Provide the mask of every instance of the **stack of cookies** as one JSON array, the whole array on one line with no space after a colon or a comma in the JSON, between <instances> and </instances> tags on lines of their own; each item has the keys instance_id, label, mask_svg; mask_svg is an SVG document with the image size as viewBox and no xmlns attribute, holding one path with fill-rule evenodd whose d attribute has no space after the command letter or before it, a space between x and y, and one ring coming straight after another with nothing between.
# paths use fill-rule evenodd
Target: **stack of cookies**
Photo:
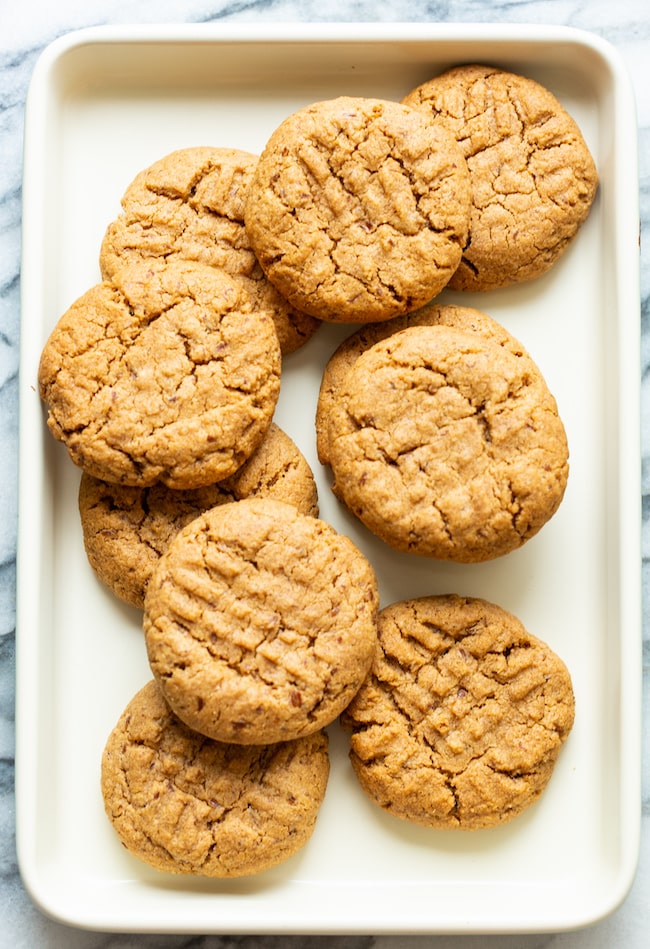
<instances>
[{"instance_id":1,"label":"stack of cookies","mask_svg":"<svg viewBox=\"0 0 650 949\"><path fill-rule=\"evenodd\" d=\"M319 461L332 467L334 495L377 537L398 552L471 564L506 555L534 537L561 505L568 477L568 442L554 397L526 348L483 311L435 302L443 288L486 291L542 276L560 257L586 218L598 184L595 167L576 124L552 95L532 80L474 64L453 69L410 92L401 102L347 96L312 104L286 117L258 157L232 148L181 148L139 172L123 196L121 213L108 227L98 254L102 279L64 313L43 348L38 379L50 430L82 471L79 504L86 553L97 575L120 599L143 611L144 642L153 678L130 702L109 737L103 754L102 789L107 813L126 849L159 870L224 877L258 873L284 860L305 844L313 830L329 777L327 726L340 717L351 733L351 761L361 786L378 805L400 818L437 828L482 829L511 819L540 796L574 720L571 677L560 659L506 610L484 600L454 595L405 600L380 610L374 567L350 540L319 517L315 477L299 448L273 420L286 360L324 323L363 324L331 355L320 380L315 436Z\"/></svg>"},{"instance_id":2,"label":"stack of cookies","mask_svg":"<svg viewBox=\"0 0 650 949\"><path fill-rule=\"evenodd\" d=\"M377 586L373 568L351 542L320 519L300 513L293 505L264 498L251 498L211 508L182 529L159 560L147 587L144 608L144 639L154 679L131 701L109 739L103 755L102 788L107 812L124 846L151 865L165 871L223 877L257 874L294 854L311 835L325 793L329 770L327 726L347 707L369 673L376 649Z\"/></svg>"},{"instance_id":3,"label":"stack of cookies","mask_svg":"<svg viewBox=\"0 0 650 949\"><path fill-rule=\"evenodd\" d=\"M351 542L319 519L314 474L293 440L273 422L283 358L300 347L320 324L285 301L266 280L247 243L242 208L254 156L229 150L196 147L174 153L140 174L124 195L124 213L109 225L99 253L103 280L80 297L59 320L44 347L39 370L40 391L49 408L48 425L81 470L79 505L86 552L96 574L120 599L144 611L145 641L155 678L131 701L108 741L104 754L102 785L107 811L124 845L149 864L166 871L223 876L257 873L288 857L310 837L330 773L325 727L344 709L368 673L376 645L377 588L373 570Z\"/></svg>"}]
</instances>

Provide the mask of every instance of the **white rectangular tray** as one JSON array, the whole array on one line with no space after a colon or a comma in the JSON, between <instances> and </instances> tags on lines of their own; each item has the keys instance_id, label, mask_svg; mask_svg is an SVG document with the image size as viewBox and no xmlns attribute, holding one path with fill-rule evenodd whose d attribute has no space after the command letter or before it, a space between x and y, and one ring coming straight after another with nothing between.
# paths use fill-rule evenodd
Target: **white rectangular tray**
<instances>
[{"instance_id":1,"label":"white rectangular tray","mask_svg":"<svg viewBox=\"0 0 650 949\"><path fill-rule=\"evenodd\" d=\"M597 37L563 28L435 24L257 24L104 28L64 36L45 51L34 72L26 115L21 383L17 703L17 826L20 869L31 896L47 914L79 927L126 931L352 933L518 932L568 929L597 921L623 900L635 873L640 819L640 522L638 214L635 111L628 81L616 52ZM571 474L565 501L552 521L520 551L479 567L445 564L391 552L340 510L316 457L313 422L320 371L348 328L324 326L305 348L286 360L276 420L300 445L318 477L322 516L354 539L376 565L383 604L408 596L445 592L484 596L510 610L565 659L574 678L577 721L540 803L505 827L473 833L428 831L388 817L363 796L351 772L343 734L333 725L331 780L314 836L299 855L260 877L222 882L157 874L124 852L104 814L99 787L100 757L107 735L132 694L149 679L138 612L122 605L96 580L85 558L77 510L78 471L47 432L36 386L39 353L50 329L69 304L99 278L97 256L104 228L118 212L122 191L140 169L175 148L206 143L260 152L269 134L290 111L309 102L344 94L397 98L452 63L485 61L529 75L549 86L579 122L597 162L602 184L590 217L568 252L548 275L533 283L480 296L442 296L476 306L500 321L522 341L539 364L559 404L571 447Z\"/></svg>"}]
</instances>

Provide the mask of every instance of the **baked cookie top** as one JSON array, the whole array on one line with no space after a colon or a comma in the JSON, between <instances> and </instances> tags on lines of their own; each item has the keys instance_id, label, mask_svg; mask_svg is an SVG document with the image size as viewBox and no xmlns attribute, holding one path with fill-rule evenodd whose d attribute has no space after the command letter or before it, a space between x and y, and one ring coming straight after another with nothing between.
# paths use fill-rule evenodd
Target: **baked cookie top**
<instances>
[{"instance_id":1,"label":"baked cookie top","mask_svg":"<svg viewBox=\"0 0 650 949\"><path fill-rule=\"evenodd\" d=\"M390 319L426 303L446 285L457 266L467 237L470 197L468 171L460 148L445 127L430 122L421 112L394 102L367 98L341 97L311 104L287 117L269 138L255 170L246 201L245 222L251 244L269 279L294 305L320 319L337 323Z\"/></svg>"},{"instance_id":2,"label":"baked cookie top","mask_svg":"<svg viewBox=\"0 0 650 949\"><path fill-rule=\"evenodd\" d=\"M221 269L241 280L254 308L268 311L273 318L283 354L295 351L313 335L320 324L313 318L291 306L266 279L250 246L244 226L244 210L246 194L258 157L243 150L203 146L196 146L173 151L141 171L127 188L122 198L122 213L107 227L100 250L100 266L103 278L110 280L123 265L151 258L191 260Z\"/></svg>"},{"instance_id":3,"label":"baked cookie top","mask_svg":"<svg viewBox=\"0 0 650 949\"><path fill-rule=\"evenodd\" d=\"M146 486L158 481L178 489L196 487L229 477L253 453L271 423L280 388L281 356L273 322L267 314L252 309L242 286L224 273L194 262L153 260L125 266L113 279L94 286L73 303L54 328L42 351L38 376L41 397L48 407L48 427L54 436L65 444L74 463L94 476L117 483Z\"/></svg>"},{"instance_id":4,"label":"baked cookie top","mask_svg":"<svg viewBox=\"0 0 650 949\"><path fill-rule=\"evenodd\" d=\"M458 140L467 161L471 180L472 200L469 241L448 287L459 290L488 290L530 280L548 271L570 244L589 213L597 190L598 176L594 161L577 123L549 90L532 79L487 65L471 64L455 67L415 88L402 101L445 125Z\"/></svg>"},{"instance_id":5,"label":"baked cookie top","mask_svg":"<svg viewBox=\"0 0 650 949\"><path fill-rule=\"evenodd\" d=\"M350 731L350 759L361 786L376 804L397 817L434 828L478 829L508 822L539 798L550 778L560 750L574 723L574 699L570 675L563 661L544 642L527 632L520 620L501 608L482 599L445 594L400 602L383 609L379 616L379 644L372 672L343 715L342 722Z\"/></svg>"},{"instance_id":6,"label":"baked cookie top","mask_svg":"<svg viewBox=\"0 0 650 949\"><path fill-rule=\"evenodd\" d=\"M132 855L160 871L219 878L238 877L259 873L284 861L302 847L311 836L327 785L329 766L327 734L320 732L298 740L266 746L236 746L215 742L187 728L170 710L154 680L150 681L131 699L109 736L102 755L101 787L106 813L122 843Z\"/></svg>"},{"instance_id":7,"label":"baked cookie top","mask_svg":"<svg viewBox=\"0 0 650 949\"><path fill-rule=\"evenodd\" d=\"M358 357L340 387L329 416L328 442L334 492L371 531L398 550L459 562L479 562L509 553L531 538L556 511L564 495L568 474L568 449L565 431L554 399L534 361L476 333L444 325L409 327L379 342Z\"/></svg>"},{"instance_id":8,"label":"baked cookie top","mask_svg":"<svg viewBox=\"0 0 650 949\"><path fill-rule=\"evenodd\" d=\"M474 308L448 304L444 305L430 303L406 315L386 322L366 324L347 337L337 348L328 361L323 372L319 390L316 413L316 442L319 461L323 464L329 464L328 429L330 410L346 374L358 357L377 342L411 326L426 325L447 325L477 333L511 350L515 355L524 356L525 352L521 344L497 322L486 314Z\"/></svg>"},{"instance_id":9,"label":"baked cookie top","mask_svg":"<svg viewBox=\"0 0 650 949\"><path fill-rule=\"evenodd\" d=\"M143 608L146 585L160 557L178 531L200 514L215 506L253 496L269 497L292 504L305 515L318 516L317 489L311 468L291 438L272 422L261 443L246 463L233 475L221 482L185 491L171 489L159 483L145 488L114 484L83 474L79 491L79 508L85 548L90 563L98 577L121 599L134 607Z\"/></svg>"},{"instance_id":10,"label":"baked cookie top","mask_svg":"<svg viewBox=\"0 0 650 949\"><path fill-rule=\"evenodd\" d=\"M322 520L303 515L290 505L269 499L251 498L211 509L181 531L162 556L147 587L143 627L150 665L172 709L191 727L217 740L246 744L273 742L308 735L333 721L352 698L370 668L376 643L377 583L372 567L351 541Z\"/></svg>"}]
</instances>

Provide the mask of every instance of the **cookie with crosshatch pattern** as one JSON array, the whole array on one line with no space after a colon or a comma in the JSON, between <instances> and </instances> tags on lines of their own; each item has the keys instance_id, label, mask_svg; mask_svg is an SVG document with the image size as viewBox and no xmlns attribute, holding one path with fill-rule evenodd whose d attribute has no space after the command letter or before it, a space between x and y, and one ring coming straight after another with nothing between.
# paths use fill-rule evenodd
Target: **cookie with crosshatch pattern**
<instances>
[{"instance_id":1,"label":"cookie with crosshatch pattern","mask_svg":"<svg viewBox=\"0 0 650 949\"><path fill-rule=\"evenodd\" d=\"M508 822L534 803L545 790L574 721L575 703L571 678L565 663L545 642L528 632L518 618L499 606L480 598L440 595L397 602L381 610L379 617L379 646L371 673L341 718L350 736L350 761L362 788L377 805L398 818L433 828L475 830Z\"/></svg>"},{"instance_id":2,"label":"cookie with crosshatch pattern","mask_svg":"<svg viewBox=\"0 0 650 949\"><path fill-rule=\"evenodd\" d=\"M124 847L141 861L163 872L221 878L240 877L260 873L288 859L306 844L312 834L327 785L329 773L328 736L321 731L296 741L244 747L213 741L191 730L173 714L155 681L150 681L130 700L106 741L101 761L101 789L106 813Z\"/></svg>"}]
</instances>

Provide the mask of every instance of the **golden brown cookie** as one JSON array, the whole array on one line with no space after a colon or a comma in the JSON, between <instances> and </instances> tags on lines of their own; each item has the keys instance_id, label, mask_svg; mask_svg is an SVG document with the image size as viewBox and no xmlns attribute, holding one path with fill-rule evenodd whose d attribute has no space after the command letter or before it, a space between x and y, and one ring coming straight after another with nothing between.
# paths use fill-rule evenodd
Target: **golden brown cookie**
<instances>
[{"instance_id":1,"label":"golden brown cookie","mask_svg":"<svg viewBox=\"0 0 650 949\"><path fill-rule=\"evenodd\" d=\"M201 513L215 506L251 496L269 497L292 504L305 515L318 516L317 489L311 468L294 442L273 422L263 440L249 460L230 478L212 485L185 491L173 490L160 483L144 488L112 484L84 473L81 479L79 493L79 508L85 548L90 563L98 577L121 599L134 607L143 608L145 590L152 572L160 557L179 530Z\"/></svg>"},{"instance_id":2,"label":"golden brown cookie","mask_svg":"<svg viewBox=\"0 0 650 949\"><path fill-rule=\"evenodd\" d=\"M291 306L266 279L249 244L244 225L245 197L253 171L257 163L257 156L241 150L203 146L178 149L139 172L122 197L122 213L108 226L100 249L100 266L103 278L110 280L124 264L150 258L191 260L221 269L241 280L254 308L268 311L273 318L283 354L295 351L312 336L320 323Z\"/></svg>"},{"instance_id":3,"label":"golden brown cookie","mask_svg":"<svg viewBox=\"0 0 650 949\"><path fill-rule=\"evenodd\" d=\"M372 672L341 719L350 732L350 760L361 786L374 802L398 818L431 827L474 830L508 822L537 800L546 787L574 719L574 699L570 675L564 663L544 642L527 632L520 621L502 608L480 599L451 595L426 597L397 603L382 610L379 617L379 646Z\"/></svg>"},{"instance_id":4,"label":"golden brown cookie","mask_svg":"<svg viewBox=\"0 0 650 949\"><path fill-rule=\"evenodd\" d=\"M267 746L236 746L215 742L187 728L170 710L154 680L149 682L132 698L109 736L102 756L101 787L106 813L123 845L133 855L161 872L222 878L257 874L284 861L303 847L311 836L327 784L329 769L327 734L320 732L298 740Z\"/></svg>"},{"instance_id":5,"label":"golden brown cookie","mask_svg":"<svg viewBox=\"0 0 650 949\"><path fill-rule=\"evenodd\" d=\"M329 464L329 451L327 442L330 407L337 396L338 389L348 371L359 355L381 340L411 326L424 325L447 325L478 333L511 350L515 355L523 357L525 352L521 344L498 323L486 314L473 308L454 305L442 305L431 303L402 317L386 322L365 324L340 344L328 361L323 372L319 391L316 414L316 439L318 458L322 464Z\"/></svg>"},{"instance_id":6,"label":"golden brown cookie","mask_svg":"<svg viewBox=\"0 0 650 949\"><path fill-rule=\"evenodd\" d=\"M468 173L460 148L442 125L430 123L421 112L393 102L364 98L342 97L313 104L290 115L272 134L263 151L249 187L244 219L251 244L270 281L297 307L323 320L336 322L377 321L392 318L425 304L445 286L458 265L467 234L470 196Z\"/></svg>"},{"instance_id":7,"label":"golden brown cookie","mask_svg":"<svg viewBox=\"0 0 650 949\"><path fill-rule=\"evenodd\" d=\"M478 333L443 325L409 327L379 342L357 358L340 388L329 415L328 441L334 493L372 531L395 549L456 562L478 562L501 556L521 546L539 531L561 504L568 476L568 450L565 431L554 399L537 367L526 353L519 354Z\"/></svg>"},{"instance_id":8,"label":"golden brown cookie","mask_svg":"<svg viewBox=\"0 0 650 949\"><path fill-rule=\"evenodd\" d=\"M533 279L547 272L564 252L588 216L597 189L598 177L594 162L577 123L549 90L531 79L490 66L475 64L458 66L418 86L401 101L419 110L452 132L463 149L471 175L472 203L469 240L458 268L448 284L451 289L479 291L489 290Z\"/></svg>"},{"instance_id":9,"label":"golden brown cookie","mask_svg":"<svg viewBox=\"0 0 650 949\"><path fill-rule=\"evenodd\" d=\"M79 298L60 319L43 348L39 369L40 395L48 407L48 426L53 436L65 443L73 462L96 477L121 484L147 486L159 481L175 489L193 488L227 478L250 457L269 427L280 391L280 351L273 323L267 314L253 310L241 286L224 273L196 263L154 260L127 266L111 281L96 285Z\"/></svg>"},{"instance_id":10,"label":"golden brown cookie","mask_svg":"<svg viewBox=\"0 0 650 949\"><path fill-rule=\"evenodd\" d=\"M370 669L376 642L377 585L372 567L351 541L322 520L300 514L292 505L256 497L213 508L181 530L163 555L147 587L143 628L150 665L171 707L187 725L217 740L257 744L291 739L312 733L332 722L351 699Z\"/></svg>"}]
</instances>

